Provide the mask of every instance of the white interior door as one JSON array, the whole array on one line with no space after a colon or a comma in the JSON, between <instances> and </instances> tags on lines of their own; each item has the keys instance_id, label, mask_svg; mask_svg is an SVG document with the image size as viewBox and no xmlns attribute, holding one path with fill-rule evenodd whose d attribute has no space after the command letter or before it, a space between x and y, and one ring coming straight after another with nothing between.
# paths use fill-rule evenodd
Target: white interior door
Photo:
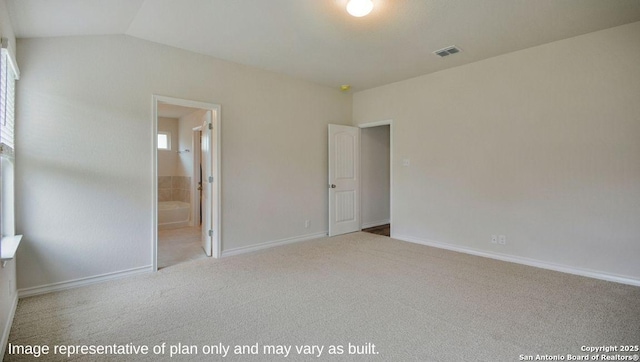
<instances>
[{"instance_id":1,"label":"white interior door","mask_svg":"<svg viewBox=\"0 0 640 362\"><path fill-rule=\"evenodd\" d=\"M202 187L201 160L201 125L193 129L192 139L193 159L192 186L192 208L191 215L193 215L191 225L197 227L201 226L202 220L201 210L202 206L202 197L201 193Z\"/></svg>"},{"instance_id":2,"label":"white interior door","mask_svg":"<svg viewBox=\"0 0 640 362\"><path fill-rule=\"evenodd\" d=\"M360 129L356 127L329 124L329 131L329 236L339 235L360 230L360 145Z\"/></svg>"},{"instance_id":3,"label":"white interior door","mask_svg":"<svg viewBox=\"0 0 640 362\"><path fill-rule=\"evenodd\" d=\"M214 167L212 154L214 137L212 137L212 112L207 110L202 127L201 146L201 151L202 173L203 177L202 184L202 221L201 234L202 246L207 256L212 256L213 224L213 173Z\"/></svg>"}]
</instances>

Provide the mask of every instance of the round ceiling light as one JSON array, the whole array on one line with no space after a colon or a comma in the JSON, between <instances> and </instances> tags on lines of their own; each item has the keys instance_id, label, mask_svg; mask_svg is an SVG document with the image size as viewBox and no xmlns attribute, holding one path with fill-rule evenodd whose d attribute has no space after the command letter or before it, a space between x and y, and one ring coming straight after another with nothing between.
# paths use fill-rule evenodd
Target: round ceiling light
<instances>
[{"instance_id":1,"label":"round ceiling light","mask_svg":"<svg viewBox=\"0 0 640 362\"><path fill-rule=\"evenodd\" d=\"M372 10L374 6L372 0L350 0L348 3L346 8L348 13L355 17L362 17L368 15Z\"/></svg>"}]
</instances>

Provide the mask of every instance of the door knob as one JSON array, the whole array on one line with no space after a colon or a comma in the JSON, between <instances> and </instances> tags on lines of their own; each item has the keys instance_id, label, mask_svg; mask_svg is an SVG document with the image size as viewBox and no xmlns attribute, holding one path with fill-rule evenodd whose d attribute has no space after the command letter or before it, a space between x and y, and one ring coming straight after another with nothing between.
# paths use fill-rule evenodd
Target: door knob
<instances>
[{"instance_id":1,"label":"door knob","mask_svg":"<svg viewBox=\"0 0 640 362\"><path fill-rule=\"evenodd\" d=\"M332 188L336 188L336 185L335 184L331 184L330 187Z\"/></svg>"}]
</instances>

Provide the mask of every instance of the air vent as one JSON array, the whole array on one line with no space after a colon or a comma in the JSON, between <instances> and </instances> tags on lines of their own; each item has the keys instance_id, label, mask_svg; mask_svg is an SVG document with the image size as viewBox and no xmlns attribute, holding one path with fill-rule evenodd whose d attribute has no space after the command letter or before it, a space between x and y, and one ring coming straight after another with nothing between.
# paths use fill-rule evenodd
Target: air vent
<instances>
[{"instance_id":1,"label":"air vent","mask_svg":"<svg viewBox=\"0 0 640 362\"><path fill-rule=\"evenodd\" d=\"M461 51L460 48L459 48L455 46L451 46L432 52L435 54L441 57L445 57L450 55L458 53Z\"/></svg>"}]
</instances>

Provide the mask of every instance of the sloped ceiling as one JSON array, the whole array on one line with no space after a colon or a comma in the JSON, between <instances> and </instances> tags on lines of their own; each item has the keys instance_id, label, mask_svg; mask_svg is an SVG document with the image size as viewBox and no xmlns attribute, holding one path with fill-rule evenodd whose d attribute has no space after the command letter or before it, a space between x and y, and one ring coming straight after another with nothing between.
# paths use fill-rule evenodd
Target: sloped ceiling
<instances>
[{"instance_id":1,"label":"sloped ceiling","mask_svg":"<svg viewBox=\"0 0 640 362\"><path fill-rule=\"evenodd\" d=\"M347 0L55 0L6 0L16 35L20 38L117 34L123 34L297 77L334 87L349 83L355 91L398 81L526 48L640 20L640 0L373 0L376 8L368 17L353 18L344 11ZM454 44L462 49L462 53L442 58L431 52Z\"/></svg>"}]
</instances>

